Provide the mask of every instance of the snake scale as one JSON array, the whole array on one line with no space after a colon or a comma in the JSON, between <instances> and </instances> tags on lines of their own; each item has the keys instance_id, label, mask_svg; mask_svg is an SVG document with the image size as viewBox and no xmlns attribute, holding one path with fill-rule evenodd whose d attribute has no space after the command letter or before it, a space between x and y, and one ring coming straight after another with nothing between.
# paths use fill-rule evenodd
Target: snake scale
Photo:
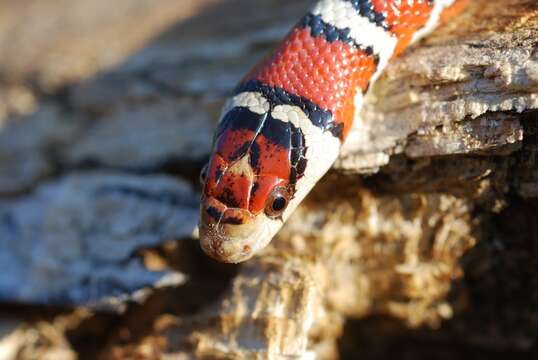
<instances>
[{"instance_id":1,"label":"snake scale","mask_svg":"<svg viewBox=\"0 0 538 360\"><path fill-rule=\"evenodd\" d=\"M238 263L248 259L265 247L316 183L329 169L338 156L340 149L361 109L364 95L391 59L405 50L408 46L433 30L442 19L457 11L461 0L318 0L291 30L276 50L257 65L242 79L225 105L214 136L213 149L209 162L200 175L203 186L199 230L202 249L210 256L222 262Z\"/></svg>"}]
</instances>

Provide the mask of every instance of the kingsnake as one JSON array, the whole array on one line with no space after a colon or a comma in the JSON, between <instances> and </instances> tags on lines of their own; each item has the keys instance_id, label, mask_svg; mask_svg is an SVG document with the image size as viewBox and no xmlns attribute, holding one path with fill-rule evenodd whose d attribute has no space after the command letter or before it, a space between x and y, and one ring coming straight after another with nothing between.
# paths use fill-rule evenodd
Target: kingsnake
<instances>
[{"instance_id":1,"label":"kingsnake","mask_svg":"<svg viewBox=\"0 0 538 360\"><path fill-rule=\"evenodd\" d=\"M360 111L364 95L391 58L399 54L412 43L434 29L441 17L455 11L462 0L319 0L289 33L273 54L266 58L244 77L224 107L214 138L213 151L208 164L202 171L201 178L203 186L199 230L201 245L206 253L219 261L237 263L249 258L267 245L293 211L317 182L329 169L338 156L341 145L349 133L354 118Z\"/></svg>"}]
</instances>

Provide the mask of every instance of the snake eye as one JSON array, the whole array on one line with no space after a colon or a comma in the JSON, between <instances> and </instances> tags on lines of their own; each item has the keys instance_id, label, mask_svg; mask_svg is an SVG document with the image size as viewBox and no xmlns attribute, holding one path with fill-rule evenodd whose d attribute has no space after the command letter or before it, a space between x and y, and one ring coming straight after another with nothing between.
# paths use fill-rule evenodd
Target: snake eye
<instances>
[{"instance_id":1,"label":"snake eye","mask_svg":"<svg viewBox=\"0 0 538 360\"><path fill-rule=\"evenodd\" d=\"M208 167L209 164L207 163L208 164L204 165L200 172L200 176L199 179L202 186L205 185L206 179L207 179Z\"/></svg>"},{"instance_id":2,"label":"snake eye","mask_svg":"<svg viewBox=\"0 0 538 360\"><path fill-rule=\"evenodd\" d=\"M266 215L271 218L276 218L282 215L282 214L288 205L290 198L290 196L286 189L280 187L274 189L271 193L268 199L266 204L265 211Z\"/></svg>"}]
</instances>

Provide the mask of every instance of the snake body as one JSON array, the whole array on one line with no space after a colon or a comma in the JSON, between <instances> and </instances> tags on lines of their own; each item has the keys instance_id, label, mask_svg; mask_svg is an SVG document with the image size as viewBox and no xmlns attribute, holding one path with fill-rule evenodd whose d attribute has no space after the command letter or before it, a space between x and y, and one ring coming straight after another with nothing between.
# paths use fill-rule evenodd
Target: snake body
<instances>
[{"instance_id":1,"label":"snake body","mask_svg":"<svg viewBox=\"0 0 538 360\"><path fill-rule=\"evenodd\" d=\"M361 108L364 95L391 58L405 50L409 45L435 28L441 17L457 5L455 0L320 0L297 24L273 53L250 71L241 81L224 107L215 135L212 155L201 175L203 185L199 229L201 246L208 255L220 261L236 263L248 259L267 245L293 211L317 182L331 167Z\"/></svg>"}]
</instances>

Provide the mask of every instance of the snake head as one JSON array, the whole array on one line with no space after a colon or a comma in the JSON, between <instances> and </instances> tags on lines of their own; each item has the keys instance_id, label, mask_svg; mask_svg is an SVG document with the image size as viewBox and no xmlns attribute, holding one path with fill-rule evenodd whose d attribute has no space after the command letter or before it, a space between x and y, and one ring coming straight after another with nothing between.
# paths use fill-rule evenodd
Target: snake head
<instances>
[{"instance_id":1,"label":"snake head","mask_svg":"<svg viewBox=\"0 0 538 360\"><path fill-rule=\"evenodd\" d=\"M307 193L332 164L337 156L340 144L338 139L314 126L300 107L274 104L260 92L242 92L233 98L225 108L215 135L212 154L208 164L202 172L201 177L203 187L200 214L199 232L202 249L210 256L220 261L235 263L246 260L264 248L271 240ZM309 148L308 142L316 143L316 147Z\"/></svg>"},{"instance_id":2,"label":"snake head","mask_svg":"<svg viewBox=\"0 0 538 360\"><path fill-rule=\"evenodd\" d=\"M245 108L234 108L227 113L220 123L215 140L213 153L207 166L202 170L201 179L203 186L203 192L200 213L200 237L202 249L209 255L219 261L237 263L247 259L266 246L282 225L285 213L293 196L293 185L290 181L290 153L291 139L273 139L269 138L263 129L268 126L268 114L264 112L260 114ZM285 138L286 130L284 125L283 129L272 129L276 131L283 130Z\"/></svg>"}]
</instances>

